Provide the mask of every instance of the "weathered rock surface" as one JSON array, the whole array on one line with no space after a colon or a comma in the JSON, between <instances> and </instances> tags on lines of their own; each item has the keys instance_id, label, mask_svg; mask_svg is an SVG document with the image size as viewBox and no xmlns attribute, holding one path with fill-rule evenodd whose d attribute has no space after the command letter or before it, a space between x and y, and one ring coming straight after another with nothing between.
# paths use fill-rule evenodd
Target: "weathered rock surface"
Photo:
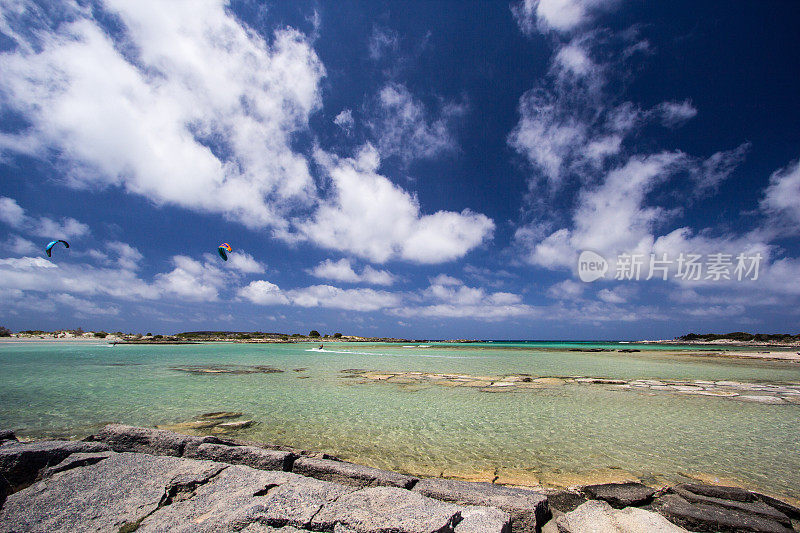
<instances>
[{"instance_id":1,"label":"weathered rock surface","mask_svg":"<svg viewBox=\"0 0 800 533\"><path fill-rule=\"evenodd\" d=\"M355 489L327 483L282 472L261 472L242 466L230 466L224 470L209 483L196 487L190 496L171 502L143 520L137 531L145 532L168 531L228 531L241 529L244 525L250 524L253 531L259 531L255 526L276 527L290 526L300 528L306 527L314 515L328 502Z\"/></svg>"},{"instance_id":2,"label":"weathered rock surface","mask_svg":"<svg viewBox=\"0 0 800 533\"><path fill-rule=\"evenodd\" d=\"M107 531L129 532L198 531L206 532L231 531L295 533L308 530L347 533L501 533L509 531L511 518L508 513L493 507L458 505L429 498L419 493L396 487L361 488L307 477L284 471L268 471L229 463L166 455L108 451L105 443L97 442L38 443L40 448L74 451L41 471L41 480L10 495L0 509L0 532ZM185 450L219 456L229 461L262 459L262 451L290 455L286 452L241 446L227 446L217 443L203 443ZM113 440L117 446L146 445L146 449L175 450L160 444L176 442L162 433L150 433L131 444L116 433ZM82 451L89 445L106 451ZM31 444L20 444L16 447L31 448Z\"/></svg>"},{"instance_id":3,"label":"weathered rock surface","mask_svg":"<svg viewBox=\"0 0 800 533\"><path fill-rule=\"evenodd\" d=\"M198 416L199 419L210 420L223 420L242 417L243 413L239 412L217 411L219 412L211 412L202 414Z\"/></svg>"},{"instance_id":4,"label":"weathered rock surface","mask_svg":"<svg viewBox=\"0 0 800 533\"><path fill-rule=\"evenodd\" d=\"M612 483L592 485L586 486L582 489L589 499L606 501L613 507L619 509L630 506L638 506L647 504L652 500L655 490L641 483L630 482L626 483Z\"/></svg>"},{"instance_id":5,"label":"weathered rock surface","mask_svg":"<svg viewBox=\"0 0 800 533\"><path fill-rule=\"evenodd\" d=\"M587 498L583 495L569 490L550 490L545 492L548 498L549 506L552 511L557 510L563 513L569 512L575 509L580 505L586 502Z\"/></svg>"},{"instance_id":6,"label":"weathered rock surface","mask_svg":"<svg viewBox=\"0 0 800 533\"><path fill-rule=\"evenodd\" d=\"M125 453L114 455L95 464L60 472L8 497L0 512L0 532L106 531L119 529L127 524L135 524L159 508L170 494L207 481L228 466L216 463Z\"/></svg>"},{"instance_id":7,"label":"weathered rock surface","mask_svg":"<svg viewBox=\"0 0 800 533\"><path fill-rule=\"evenodd\" d=\"M180 457L189 442L198 445L203 442L203 438L184 435L165 430L146 428L141 428L117 424L111 424L104 427L96 437L98 441L105 442L113 450L117 452L133 452Z\"/></svg>"},{"instance_id":8,"label":"weathered rock surface","mask_svg":"<svg viewBox=\"0 0 800 533\"><path fill-rule=\"evenodd\" d=\"M772 519L787 526L791 526L790 520L785 514L766 504L760 501L755 501L751 496L750 501L742 501L738 499L729 499L706 496L702 494L695 493L686 486L678 485L670 490L688 502L696 504L705 504L718 506L727 509L731 509L737 511L742 511L753 515L757 515ZM697 485L690 485L689 487L697 488Z\"/></svg>"},{"instance_id":9,"label":"weathered rock surface","mask_svg":"<svg viewBox=\"0 0 800 533\"><path fill-rule=\"evenodd\" d=\"M393 487L373 487L353 492L342 497L324 508L313 518L311 526L315 530L367 533L377 532L396 533L424 532L429 533L452 531L461 517L462 507L428 498L416 493ZM335 530L334 525L340 528Z\"/></svg>"},{"instance_id":10,"label":"weathered rock surface","mask_svg":"<svg viewBox=\"0 0 800 533\"><path fill-rule=\"evenodd\" d=\"M56 465L73 453L90 453L108 451L109 447L105 443L93 442L69 441L46 441L23 443L13 441L7 443L0 447L0 475L14 491L35 481L41 470L47 467Z\"/></svg>"},{"instance_id":11,"label":"weathered rock surface","mask_svg":"<svg viewBox=\"0 0 800 533\"><path fill-rule=\"evenodd\" d=\"M397 473L342 461L338 461L308 457L302 457L294 461L292 468L293 473L328 481L363 487L386 486L405 488L411 488L418 478Z\"/></svg>"},{"instance_id":12,"label":"weathered rock surface","mask_svg":"<svg viewBox=\"0 0 800 533\"><path fill-rule=\"evenodd\" d=\"M224 430L237 429L243 429L252 426L254 422L253 420L244 420L240 421L235 421L225 422L221 423L216 426L217 427Z\"/></svg>"},{"instance_id":13,"label":"weathered rock surface","mask_svg":"<svg viewBox=\"0 0 800 533\"><path fill-rule=\"evenodd\" d=\"M494 531L506 533L511 532L511 518L509 514L497 508L491 507L470 506L461 511L461 521L454 527L454 533L481 533L489 531Z\"/></svg>"},{"instance_id":14,"label":"weathered rock surface","mask_svg":"<svg viewBox=\"0 0 800 533\"><path fill-rule=\"evenodd\" d=\"M296 456L290 452L265 449L252 446L233 446L222 444L205 442L198 444L188 443L183 453L184 457L210 460L238 465L244 465L263 470L278 470L289 471Z\"/></svg>"},{"instance_id":15,"label":"weathered rock surface","mask_svg":"<svg viewBox=\"0 0 800 533\"><path fill-rule=\"evenodd\" d=\"M658 514L634 507L630 507L619 510L612 507L605 501L591 500L576 508L575 510L557 518L556 524L560 533L678 533L686 530L672 523Z\"/></svg>"},{"instance_id":16,"label":"weathered rock surface","mask_svg":"<svg viewBox=\"0 0 800 533\"><path fill-rule=\"evenodd\" d=\"M640 483L610 483L583 487L580 493L573 490L542 492L487 483L435 478L423 479L327 458L322 454L210 436L202 437L182 435L162 430L109 424L93 440L22 443L8 439L0 444L0 533L23 531L232 531L293 533L312 530L338 533L401 532L473 533L553 531L569 532L596 531L625 532L654 531L717 531L792 532L792 519L800 519L800 509L771 497L739 488L696 483L677 485L653 500L654 490ZM559 516L548 523L552 507ZM648 510L631 507L646 505Z\"/></svg>"},{"instance_id":17,"label":"weathered rock surface","mask_svg":"<svg viewBox=\"0 0 800 533\"><path fill-rule=\"evenodd\" d=\"M674 487L673 491L679 494L689 491L695 495L703 496L736 502L763 502L791 519L800 519L800 509L789 504L769 496L737 487L700 484L682 484Z\"/></svg>"},{"instance_id":18,"label":"weathered rock surface","mask_svg":"<svg viewBox=\"0 0 800 533\"><path fill-rule=\"evenodd\" d=\"M421 372L373 371L354 369L344 370L343 378L361 378L360 383L375 381L405 385L429 385L476 388L481 392L513 392L534 391L545 386L550 387L568 384L577 384L583 386L601 386L610 387L614 390L640 390L661 391L683 395L687 394L777 405L800 404L800 383L747 383L728 381L687 380L619 379L607 377L575 376L544 376L536 377L529 374L522 374L498 376L485 376ZM609 351L605 349L575 349L575 351Z\"/></svg>"},{"instance_id":19,"label":"weathered rock surface","mask_svg":"<svg viewBox=\"0 0 800 533\"><path fill-rule=\"evenodd\" d=\"M109 451L104 452L88 453L74 453L68 456L62 461L56 465L47 467L41 470L39 474L39 478L46 478L58 473L68 470L97 463L112 456L117 452Z\"/></svg>"},{"instance_id":20,"label":"weathered rock surface","mask_svg":"<svg viewBox=\"0 0 800 533\"><path fill-rule=\"evenodd\" d=\"M759 501L761 501L769 505L783 513L791 519L800 521L800 508L794 506L772 497L763 494L752 492L751 494Z\"/></svg>"},{"instance_id":21,"label":"weathered rock surface","mask_svg":"<svg viewBox=\"0 0 800 533\"><path fill-rule=\"evenodd\" d=\"M788 533L792 531L789 524L782 523L765 516L714 504L710 502L690 502L677 494L667 494L656 499L652 508L675 523L693 531L724 532L733 532L744 531L770 533Z\"/></svg>"},{"instance_id":22,"label":"weathered rock surface","mask_svg":"<svg viewBox=\"0 0 800 533\"><path fill-rule=\"evenodd\" d=\"M3 444L5 442L12 441L16 441L18 440L12 430L4 430L0 429L0 444Z\"/></svg>"},{"instance_id":23,"label":"weathered rock surface","mask_svg":"<svg viewBox=\"0 0 800 533\"><path fill-rule=\"evenodd\" d=\"M477 483L454 480L429 478L421 480L414 486L413 490L429 497L464 505L474 505L495 507L509 513L512 519L512 530L516 532L523 532L534 531L549 519L550 513L547 496L531 490L513 488L500 486L489 483Z\"/></svg>"}]
</instances>

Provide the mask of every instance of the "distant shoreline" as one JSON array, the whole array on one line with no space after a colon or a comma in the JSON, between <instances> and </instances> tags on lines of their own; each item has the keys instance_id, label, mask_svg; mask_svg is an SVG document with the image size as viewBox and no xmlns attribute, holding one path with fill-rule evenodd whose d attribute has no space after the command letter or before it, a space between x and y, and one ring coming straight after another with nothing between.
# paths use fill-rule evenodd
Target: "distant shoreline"
<instances>
[{"instance_id":1,"label":"distant shoreline","mask_svg":"<svg viewBox=\"0 0 800 533\"><path fill-rule=\"evenodd\" d=\"M246 344L316 344L359 345L370 343L389 343L401 345L412 345L424 343L434 343L450 345L480 343L485 341L443 340L430 341L380 338L293 338L289 340L275 339L244 339L216 338L191 340L170 338L137 340L113 338L100 338L78 337L57 338L50 336L0 337L0 344L32 344L41 343L90 344L114 346L134 345L139 346L196 345L215 343ZM696 357L713 357L782 362L800 363L800 346L792 343L751 343L726 340L707 341L644 340L646 341L625 342L625 345L645 345L674 346L674 350L661 351L663 356L667 354ZM623 347L617 349L607 348L587 348L564 349L570 352L586 352L635 353L643 350ZM684 348L681 346L719 346L719 349L700 350ZM526 341L530 342L588 342L586 341ZM598 341L596 342L617 343L620 341ZM494 341L498 342L524 342L522 341ZM734 352L725 348L738 348ZM554 348L542 348L549 351ZM496 349L502 349L499 345Z\"/></svg>"},{"instance_id":2,"label":"distant shoreline","mask_svg":"<svg viewBox=\"0 0 800 533\"><path fill-rule=\"evenodd\" d=\"M739 341L728 339L704 340L674 340L647 340L637 341L636 344L677 345L675 346L688 345L700 345L705 346L710 345L732 347L749 347L753 348L764 347L800 348L800 342L761 341Z\"/></svg>"}]
</instances>

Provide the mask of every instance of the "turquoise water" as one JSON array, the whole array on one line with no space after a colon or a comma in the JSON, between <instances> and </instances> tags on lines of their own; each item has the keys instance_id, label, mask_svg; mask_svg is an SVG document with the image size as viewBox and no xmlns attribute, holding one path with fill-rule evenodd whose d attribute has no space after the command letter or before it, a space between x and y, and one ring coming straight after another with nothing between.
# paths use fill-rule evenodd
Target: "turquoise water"
<instances>
[{"instance_id":1,"label":"turquoise water","mask_svg":"<svg viewBox=\"0 0 800 533\"><path fill-rule=\"evenodd\" d=\"M311 344L217 344L160 346L50 343L0 343L0 427L15 429L21 436L83 437L109 421L150 426L182 422L208 411L240 411L258 423L236 435L245 438L326 451L362 463L414 473L472 476L487 472L521 472L546 482L624 471L651 482L671 482L685 475L714 476L800 499L800 405L763 405L717 398L614 389L603 386L568 385L503 394L482 393L478 389L393 384L346 378L341 370L356 368L383 371L457 372L476 375L526 373L536 376L600 376L625 379L691 379L760 382L800 382L800 364L677 355L672 347L625 344L507 343L436 345L426 348L379 344L328 344L325 352L310 351ZM266 374L194 374L173 369L188 365L271 365L285 372ZM571 347L645 348L631 354L570 352Z\"/></svg>"}]
</instances>

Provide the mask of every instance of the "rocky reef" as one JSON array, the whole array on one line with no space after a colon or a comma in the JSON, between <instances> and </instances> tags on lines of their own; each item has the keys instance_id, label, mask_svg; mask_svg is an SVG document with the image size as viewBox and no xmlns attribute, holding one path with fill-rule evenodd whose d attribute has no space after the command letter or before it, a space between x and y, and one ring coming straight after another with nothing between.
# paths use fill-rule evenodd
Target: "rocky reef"
<instances>
[{"instance_id":1,"label":"rocky reef","mask_svg":"<svg viewBox=\"0 0 800 533\"><path fill-rule=\"evenodd\" d=\"M800 404L800 382L774 383L752 383L733 381L635 379L629 380L604 377L574 376L533 376L529 374L518 374L497 376L416 372L394 372L372 371L361 369L347 369L341 371L344 378L360 378L362 383L379 382L406 386L411 385L424 385L474 388L482 392L492 393L503 392L521 392L539 389L557 387L570 384L587 386L600 385L617 390L626 390L716 397L748 402L777 405Z\"/></svg>"},{"instance_id":2,"label":"rocky reef","mask_svg":"<svg viewBox=\"0 0 800 533\"><path fill-rule=\"evenodd\" d=\"M420 478L341 461L326 454L212 436L190 436L163 430L110 424L83 441L18 442L12 431L0 431L0 532L107 531L230 531L300 533L308 531L343 533L461 533L542 532L546 533L724 531L784 532L799 531L800 509L768 496L734 487L688 484L656 489L639 483L616 483L581 487L560 491L531 490L492 484L437 478Z\"/></svg>"}]
</instances>

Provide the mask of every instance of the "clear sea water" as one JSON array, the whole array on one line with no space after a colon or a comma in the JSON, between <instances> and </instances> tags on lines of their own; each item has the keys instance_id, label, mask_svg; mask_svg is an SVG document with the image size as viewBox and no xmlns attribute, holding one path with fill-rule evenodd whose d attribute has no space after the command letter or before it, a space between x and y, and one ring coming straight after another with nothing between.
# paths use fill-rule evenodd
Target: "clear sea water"
<instances>
[{"instance_id":1,"label":"clear sea water","mask_svg":"<svg viewBox=\"0 0 800 533\"><path fill-rule=\"evenodd\" d=\"M418 474L465 476L522 472L548 483L572 479L593 481L609 472L628 472L650 483L679 481L687 476L713 477L800 499L800 405L764 405L719 398L615 389L605 386L570 385L494 395L469 388L368 383L347 377L340 371L354 368L383 371L455 372L478 375L526 373L536 376L599 376L619 378L730 380L753 382L800 382L800 364L692 356L673 353L674 347L603 343L495 343L418 347L382 344L326 344L326 352L310 351L314 344L215 344L159 346L64 343L0 343L0 428L11 428L24 437L83 437L109 422L149 426L182 422L209 411L240 411L257 423L236 435L242 438L325 451L356 462ZM184 365L271 365L286 372L266 374L193 374L172 369ZM643 348L639 353L568 351L575 347Z\"/></svg>"}]
</instances>

